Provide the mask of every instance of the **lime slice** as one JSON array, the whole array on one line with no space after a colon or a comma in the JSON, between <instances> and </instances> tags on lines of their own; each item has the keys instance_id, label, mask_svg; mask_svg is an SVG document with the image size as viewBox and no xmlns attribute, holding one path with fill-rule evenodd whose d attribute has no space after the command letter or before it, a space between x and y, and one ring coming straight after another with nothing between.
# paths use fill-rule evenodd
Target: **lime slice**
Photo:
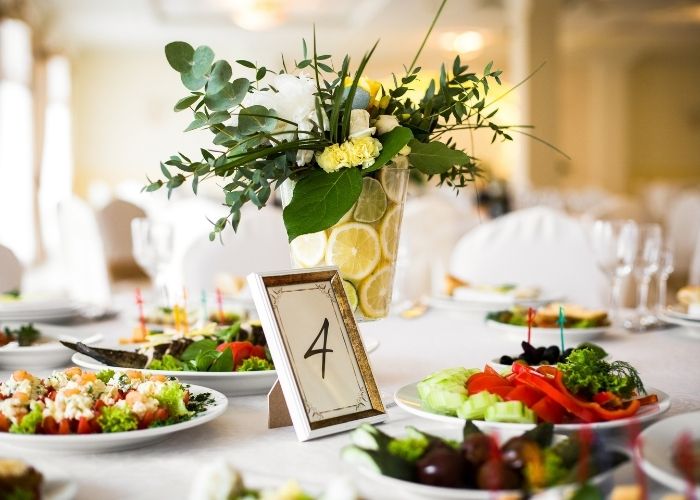
<instances>
[{"instance_id":1,"label":"lime slice","mask_svg":"<svg viewBox=\"0 0 700 500\"><path fill-rule=\"evenodd\" d=\"M400 229L400 223L401 211L399 205L395 205L388 210L381 222L379 230L380 230L380 241L383 254L389 260L395 260L398 247L398 241Z\"/></svg>"},{"instance_id":2,"label":"lime slice","mask_svg":"<svg viewBox=\"0 0 700 500\"><path fill-rule=\"evenodd\" d=\"M384 168L380 170L379 177L380 182L387 196L392 202L399 203L402 201L405 190L405 185L407 181L407 175L403 172L397 172L397 169L388 169Z\"/></svg>"},{"instance_id":3,"label":"lime slice","mask_svg":"<svg viewBox=\"0 0 700 500\"><path fill-rule=\"evenodd\" d=\"M359 291L359 302L362 313L368 318L377 318L384 317L388 314L391 292L392 267L389 265L384 265L360 284Z\"/></svg>"},{"instance_id":4,"label":"lime slice","mask_svg":"<svg viewBox=\"0 0 700 500\"><path fill-rule=\"evenodd\" d=\"M374 222L380 219L386 210L387 206L387 197L379 181L370 177L364 177L363 182L362 191L356 205L354 213L354 218L359 222L364 222L369 223Z\"/></svg>"},{"instance_id":5,"label":"lime slice","mask_svg":"<svg viewBox=\"0 0 700 500\"><path fill-rule=\"evenodd\" d=\"M292 254L296 261L301 267L308 268L313 267L320 263L324 256L326 248L327 238L324 230L320 232L302 235L297 237L291 243L291 248Z\"/></svg>"},{"instance_id":6,"label":"lime slice","mask_svg":"<svg viewBox=\"0 0 700 500\"><path fill-rule=\"evenodd\" d=\"M366 224L352 222L337 226L331 231L328 241L325 257L327 265L336 265L344 278L355 280L360 280L369 275L378 263L381 257L381 252L378 234L375 229Z\"/></svg>"},{"instance_id":7,"label":"lime slice","mask_svg":"<svg viewBox=\"0 0 700 500\"><path fill-rule=\"evenodd\" d=\"M356 290L352 283L346 280L343 280L343 286L350 306L353 312L357 309L358 303L358 295Z\"/></svg>"}]
</instances>

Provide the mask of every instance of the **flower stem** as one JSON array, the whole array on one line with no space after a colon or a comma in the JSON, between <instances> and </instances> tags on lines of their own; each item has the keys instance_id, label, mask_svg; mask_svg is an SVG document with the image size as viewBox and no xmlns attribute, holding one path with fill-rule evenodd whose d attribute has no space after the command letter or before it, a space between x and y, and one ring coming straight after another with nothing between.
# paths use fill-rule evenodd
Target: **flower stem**
<instances>
[{"instance_id":1,"label":"flower stem","mask_svg":"<svg viewBox=\"0 0 700 500\"><path fill-rule=\"evenodd\" d=\"M414 68L417 61L437 21L440 16L443 9L447 2L447 0L443 0L423 40L416 54L413 59L409 68L406 74L409 75Z\"/></svg>"}]
</instances>

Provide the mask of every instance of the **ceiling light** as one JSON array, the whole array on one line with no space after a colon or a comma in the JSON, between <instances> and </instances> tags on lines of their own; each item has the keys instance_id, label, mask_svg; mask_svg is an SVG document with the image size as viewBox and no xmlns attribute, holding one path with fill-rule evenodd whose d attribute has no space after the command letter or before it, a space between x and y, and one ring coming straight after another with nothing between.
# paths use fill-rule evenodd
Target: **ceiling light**
<instances>
[{"instance_id":1,"label":"ceiling light","mask_svg":"<svg viewBox=\"0 0 700 500\"><path fill-rule=\"evenodd\" d=\"M285 15L282 3L278 0L238 0L232 4L232 17L235 23L242 28L251 31L257 31L270 29L281 24L285 19Z\"/></svg>"},{"instance_id":2,"label":"ceiling light","mask_svg":"<svg viewBox=\"0 0 700 500\"><path fill-rule=\"evenodd\" d=\"M484 36L480 33L476 31L466 31L461 33L447 32L440 37L440 44L444 49L456 52L462 54L474 53L480 51L484 45Z\"/></svg>"}]
</instances>

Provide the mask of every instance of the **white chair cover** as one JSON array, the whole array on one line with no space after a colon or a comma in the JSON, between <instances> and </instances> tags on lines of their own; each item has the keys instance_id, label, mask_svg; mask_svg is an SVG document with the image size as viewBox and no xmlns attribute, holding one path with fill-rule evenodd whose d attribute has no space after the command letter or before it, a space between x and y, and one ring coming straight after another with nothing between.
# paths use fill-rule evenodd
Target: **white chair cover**
<instances>
[{"instance_id":1,"label":"white chair cover","mask_svg":"<svg viewBox=\"0 0 700 500\"><path fill-rule=\"evenodd\" d=\"M20 290L23 271L23 269L21 264L13 252L7 247L0 245L0 293L16 290Z\"/></svg>"},{"instance_id":2,"label":"white chair cover","mask_svg":"<svg viewBox=\"0 0 700 500\"><path fill-rule=\"evenodd\" d=\"M68 293L75 300L86 303L101 306L108 306L111 301L111 295L106 257L100 232L95 214L89 205L76 196L60 203L58 207L58 221L61 240L61 248L64 279Z\"/></svg>"},{"instance_id":3,"label":"white chair cover","mask_svg":"<svg viewBox=\"0 0 700 500\"><path fill-rule=\"evenodd\" d=\"M608 294L605 277L598 268L584 229L579 222L559 211L550 208L534 207L512 213L479 226L461 238L452 254L449 269L452 274L463 280L477 284L502 284L509 283L527 286L538 286L548 295L560 296L565 299L588 307L602 307L606 305Z\"/></svg>"},{"instance_id":4,"label":"white chair cover","mask_svg":"<svg viewBox=\"0 0 700 500\"><path fill-rule=\"evenodd\" d=\"M687 276L700 233L700 191L687 191L676 198L667 214L666 221L667 239L674 251L674 264L675 272L682 276Z\"/></svg>"},{"instance_id":5,"label":"white chair cover","mask_svg":"<svg viewBox=\"0 0 700 500\"><path fill-rule=\"evenodd\" d=\"M106 256L108 263L115 266L136 266L132 253L132 246L131 223L132 219L146 217L145 211L137 205L127 201L117 199L111 201L98 212L98 219Z\"/></svg>"},{"instance_id":6,"label":"white chair cover","mask_svg":"<svg viewBox=\"0 0 700 500\"><path fill-rule=\"evenodd\" d=\"M651 218L642 205L637 201L631 198L623 196L611 195L592 206L583 213L583 217L589 220L613 220L628 219L640 222L648 222Z\"/></svg>"},{"instance_id":7,"label":"white chair cover","mask_svg":"<svg viewBox=\"0 0 700 500\"><path fill-rule=\"evenodd\" d=\"M229 226L222 234L223 244L219 241L210 242L207 237L207 233L202 233L200 237L194 240L182 259L183 281L185 286L195 294L200 290L210 290L217 284L217 279L223 275L238 277L244 277L251 272L274 271L290 268L290 252L281 210L272 205L259 210L254 207L245 207L237 234Z\"/></svg>"},{"instance_id":8,"label":"white chair cover","mask_svg":"<svg viewBox=\"0 0 700 500\"><path fill-rule=\"evenodd\" d=\"M456 243L461 236L479 223L478 215L475 209L467 210L446 197L444 193L434 192L428 194L408 199L404 209L397 264L397 273L395 287L395 300L413 302L435 290L434 281L441 281L446 269L450 254Z\"/></svg>"}]
</instances>

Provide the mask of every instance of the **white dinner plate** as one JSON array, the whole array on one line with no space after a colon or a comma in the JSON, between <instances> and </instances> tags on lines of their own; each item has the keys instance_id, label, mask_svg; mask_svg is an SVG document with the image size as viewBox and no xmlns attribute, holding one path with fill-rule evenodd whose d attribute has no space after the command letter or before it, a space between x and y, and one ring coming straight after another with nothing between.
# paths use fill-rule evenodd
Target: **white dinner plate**
<instances>
[{"instance_id":1,"label":"white dinner plate","mask_svg":"<svg viewBox=\"0 0 700 500\"><path fill-rule=\"evenodd\" d=\"M556 432L572 433L586 428L596 431L624 427L634 423L641 423L657 417L670 408L670 397L664 392L648 387L647 390L649 394L656 394L659 399L658 403L643 406L633 417L616 420L584 424L573 423L567 424L555 424L554 428ZM394 397L397 406L414 415L431 420L457 425L463 425L465 420L458 417L435 413L423 406L417 390L417 382L402 387L395 392ZM536 424L520 424L482 421L483 420L472 420L480 429L499 430L511 429L519 431L523 431L533 428Z\"/></svg>"},{"instance_id":2,"label":"white dinner plate","mask_svg":"<svg viewBox=\"0 0 700 500\"><path fill-rule=\"evenodd\" d=\"M69 364L73 351L61 344L58 340L64 340L72 342L83 342L92 345L100 341L102 336L98 334L83 333L72 328L37 323L33 323L34 327L40 332L41 338L48 340L47 342L25 347L20 347L14 342L0 348L0 369L11 370L29 368L55 368ZM12 329L19 327L22 323L3 323L2 327L8 327Z\"/></svg>"},{"instance_id":3,"label":"white dinner plate","mask_svg":"<svg viewBox=\"0 0 700 500\"><path fill-rule=\"evenodd\" d=\"M18 311L0 312L0 321L5 322L35 322L39 321L46 322L64 322L80 316L82 309L77 307L54 309L45 309L33 311Z\"/></svg>"},{"instance_id":4,"label":"white dinner plate","mask_svg":"<svg viewBox=\"0 0 700 500\"><path fill-rule=\"evenodd\" d=\"M202 385L223 393L229 396L238 396L267 394L277 379L276 370L241 372L206 372L151 370L147 369L138 369L137 371L156 373L176 377L185 383ZM124 368L109 366L81 353L73 353L72 362L81 367L99 371L105 369L124 370ZM377 349L379 345L379 341L373 337L363 336L366 352L369 353ZM109 348L119 349L121 346L103 346Z\"/></svg>"},{"instance_id":5,"label":"white dinner plate","mask_svg":"<svg viewBox=\"0 0 700 500\"><path fill-rule=\"evenodd\" d=\"M604 327L588 328L564 328L565 345L577 345L582 342L590 341L601 337L610 327L605 325ZM527 339L528 330L527 326L510 325L492 320L487 320L486 323L492 330L505 334L509 339L520 341ZM553 328L531 327L531 336L534 341L539 344L556 345L560 343L560 328Z\"/></svg>"},{"instance_id":6,"label":"white dinner plate","mask_svg":"<svg viewBox=\"0 0 700 500\"><path fill-rule=\"evenodd\" d=\"M377 491L391 491L393 498L410 499L463 500L490 500L502 498L520 499L522 493L516 490L503 490L499 491L459 488L450 488L427 485L399 479L384 475L372 469L357 465L349 465L359 476L357 483L365 491L369 494ZM610 489L612 485L612 476L615 470L627 462L624 462L616 467L591 478L590 482L604 490ZM564 485L550 488L531 497L533 500L539 498L567 498L565 492L571 490L571 486ZM461 431L452 430L452 432L443 428L429 429L419 428L422 431L449 439L461 439ZM507 429L494 436L501 444L513 437L521 435L522 431L514 429ZM563 440L566 436L554 435L554 443ZM614 450L629 456L625 451L615 447Z\"/></svg>"},{"instance_id":7,"label":"white dinner plate","mask_svg":"<svg viewBox=\"0 0 700 500\"><path fill-rule=\"evenodd\" d=\"M679 305L673 305L666 307L663 311L666 315L683 320L697 323L700 328L700 315L696 314L689 314L687 306L678 304Z\"/></svg>"},{"instance_id":8,"label":"white dinner plate","mask_svg":"<svg viewBox=\"0 0 700 500\"><path fill-rule=\"evenodd\" d=\"M201 386L191 385L188 390L194 395L202 393L210 393L214 402L204 411L187 421L171 425L123 432L87 434L81 435L76 434L66 435L15 434L4 432L0 433L0 444L44 451L79 453L83 452L92 453L117 451L142 447L164 439L175 433L199 426L213 420L223 414L228 404L228 399L224 394Z\"/></svg>"},{"instance_id":9,"label":"white dinner plate","mask_svg":"<svg viewBox=\"0 0 700 500\"><path fill-rule=\"evenodd\" d=\"M675 316L670 315L664 312L658 313L658 317L661 321L672 324L684 327L695 334L696 337L700 331L700 321L695 321L685 320Z\"/></svg>"},{"instance_id":10,"label":"white dinner plate","mask_svg":"<svg viewBox=\"0 0 700 500\"><path fill-rule=\"evenodd\" d=\"M694 441L700 440L700 411L676 415L657 422L647 428L640 434L638 444L635 448L635 452L641 461L641 467L650 477L662 484L676 491L686 493L688 489L688 483L680 474L673 463L673 447L683 432L688 432ZM700 497L700 486L695 486L695 497Z\"/></svg>"},{"instance_id":11,"label":"white dinner plate","mask_svg":"<svg viewBox=\"0 0 700 500\"><path fill-rule=\"evenodd\" d=\"M435 295L428 298L429 305L438 309L474 313L484 313L496 310L507 309L513 307L530 307L537 308L556 301L561 301L561 297L550 296L534 299L521 299L504 302L505 301L490 301L468 300L461 299L446 295Z\"/></svg>"}]
</instances>

